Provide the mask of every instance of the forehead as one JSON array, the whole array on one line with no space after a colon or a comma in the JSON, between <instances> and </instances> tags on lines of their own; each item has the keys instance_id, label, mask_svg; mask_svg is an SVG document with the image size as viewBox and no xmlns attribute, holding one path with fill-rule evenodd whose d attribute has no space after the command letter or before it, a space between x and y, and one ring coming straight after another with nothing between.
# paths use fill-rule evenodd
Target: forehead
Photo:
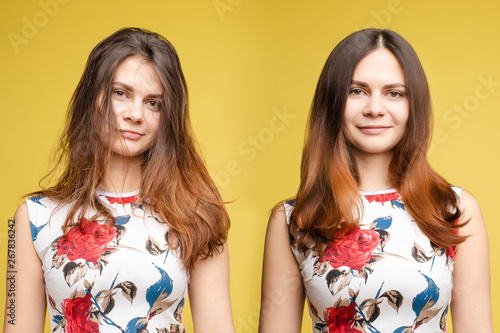
<instances>
[{"instance_id":1,"label":"forehead","mask_svg":"<svg viewBox=\"0 0 500 333\"><path fill-rule=\"evenodd\" d=\"M158 93L163 90L163 86L156 70L152 63L139 56L130 56L121 62L117 67L114 78L114 82L119 82L135 87L139 87L150 90L153 90Z\"/></svg>"},{"instance_id":2,"label":"forehead","mask_svg":"<svg viewBox=\"0 0 500 333\"><path fill-rule=\"evenodd\" d=\"M405 83L406 81L404 71L399 62L392 52L385 48L380 48L371 52L361 59L359 63L357 64L353 73L353 80L368 82L376 82L383 81L387 83Z\"/></svg>"}]
</instances>

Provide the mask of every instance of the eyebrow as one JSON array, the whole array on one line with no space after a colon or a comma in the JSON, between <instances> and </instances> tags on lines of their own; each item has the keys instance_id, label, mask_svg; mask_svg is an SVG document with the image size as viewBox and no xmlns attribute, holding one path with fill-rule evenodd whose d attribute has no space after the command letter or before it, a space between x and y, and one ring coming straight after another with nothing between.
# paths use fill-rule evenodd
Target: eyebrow
<instances>
[{"instance_id":1,"label":"eyebrow","mask_svg":"<svg viewBox=\"0 0 500 333\"><path fill-rule=\"evenodd\" d=\"M402 83L392 83L383 86L384 89L396 88L401 87L406 89L406 85ZM363 87L369 87L368 83L361 81L352 80L351 85L357 85Z\"/></svg>"},{"instance_id":2,"label":"eyebrow","mask_svg":"<svg viewBox=\"0 0 500 333\"><path fill-rule=\"evenodd\" d=\"M114 84L112 85L117 85L121 86L126 90L133 92L136 90L131 86L127 84L122 82L117 81L112 83ZM149 94L145 97L150 98L162 98L163 96L163 94Z\"/></svg>"}]
</instances>

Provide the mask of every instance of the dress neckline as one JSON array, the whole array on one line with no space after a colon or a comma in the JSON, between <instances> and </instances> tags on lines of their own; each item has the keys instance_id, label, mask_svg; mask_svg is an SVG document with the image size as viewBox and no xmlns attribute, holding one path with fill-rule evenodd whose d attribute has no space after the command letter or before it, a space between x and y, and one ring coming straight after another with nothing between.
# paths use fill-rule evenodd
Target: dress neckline
<instances>
[{"instance_id":1,"label":"dress neckline","mask_svg":"<svg viewBox=\"0 0 500 333\"><path fill-rule=\"evenodd\" d=\"M119 193L113 192L109 192L97 189L96 191L95 189L96 194L102 196L114 198L125 198L137 196L140 192L140 189L130 192Z\"/></svg>"},{"instance_id":2,"label":"dress neckline","mask_svg":"<svg viewBox=\"0 0 500 333\"><path fill-rule=\"evenodd\" d=\"M366 191L360 191L360 194L364 196L368 195L372 195L383 194L393 193L397 192L397 190L393 188L391 189L382 190Z\"/></svg>"}]
</instances>

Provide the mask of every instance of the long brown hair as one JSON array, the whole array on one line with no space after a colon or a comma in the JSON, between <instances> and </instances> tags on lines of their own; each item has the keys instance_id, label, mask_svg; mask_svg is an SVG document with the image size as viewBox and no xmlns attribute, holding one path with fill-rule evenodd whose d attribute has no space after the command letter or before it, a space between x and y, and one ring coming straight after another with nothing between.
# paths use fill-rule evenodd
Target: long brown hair
<instances>
[{"instance_id":1,"label":"long brown hair","mask_svg":"<svg viewBox=\"0 0 500 333\"><path fill-rule=\"evenodd\" d=\"M350 145L343 134L343 115L354 70L359 61L369 53L379 48L385 48L393 53L401 65L406 76L407 94L410 105L410 113L405 134L400 143L395 147L389 170L391 184L399 192L407 210L423 232L435 245L444 248L459 244L466 238L458 235L455 229L461 226L456 223L462 214L459 208L455 192L447 182L429 166L426 156L431 134L431 107L429 90L426 76L416 53L409 43L398 34L390 30L366 29L351 34L339 43L330 54L319 78L310 113L308 131L302 157L300 186L295 201L295 207L291 216L290 230L300 249L315 248L321 255L329 242L335 239L335 232L343 222L351 229L358 225L362 211L358 186L359 176Z\"/></svg>"},{"instance_id":2,"label":"long brown hair","mask_svg":"<svg viewBox=\"0 0 500 333\"><path fill-rule=\"evenodd\" d=\"M69 105L67 124L61 139L56 165L46 178L57 178L56 184L36 193L48 196L62 204L70 204L71 208L65 220L64 228L79 224L85 213L91 208L97 212L97 216L112 225L117 221L96 196L95 191L106 173L111 153L110 147L103 133L112 133L117 126L111 103L112 85L116 70L120 63L130 56L139 56L153 65L162 83L164 90L161 106L161 124L154 145L142 155L142 174L140 202L158 213L169 226L181 249L181 258L188 270L198 258L206 258L220 251L226 238L230 222L222 200L207 170L194 145L188 114L188 95L185 81L177 53L171 44L162 35L137 28L126 28L116 32L99 43L91 52L81 79Z\"/></svg>"}]
</instances>

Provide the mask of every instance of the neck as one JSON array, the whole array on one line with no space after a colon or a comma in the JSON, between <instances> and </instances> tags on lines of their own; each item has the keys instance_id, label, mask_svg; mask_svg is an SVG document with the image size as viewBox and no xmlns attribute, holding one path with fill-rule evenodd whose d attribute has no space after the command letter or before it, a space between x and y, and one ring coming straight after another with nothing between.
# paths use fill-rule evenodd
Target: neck
<instances>
[{"instance_id":1,"label":"neck","mask_svg":"<svg viewBox=\"0 0 500 333\"><path fill-rule=\"evenodd\" d=\"M359 188L364 191L372 191L389 189L393 187L390 180L389 173L389 167L392 156L392 151L380 154L369 154L357 151L354 154L359 174Z\"/></svg>"},{"instance_id":2,"label":"neck","mask_svg":"<svg viewBox=\"0 0 500 333\"><path fill-rule=\"evenodd\" d=\"M134 191L140 188L142 175L141 162L141 157L126 157L118 155L111 155L109 166L106 175L101 183L99 184L99 188L107 192L125 193Z\"/></svg>"}]
</instances>

